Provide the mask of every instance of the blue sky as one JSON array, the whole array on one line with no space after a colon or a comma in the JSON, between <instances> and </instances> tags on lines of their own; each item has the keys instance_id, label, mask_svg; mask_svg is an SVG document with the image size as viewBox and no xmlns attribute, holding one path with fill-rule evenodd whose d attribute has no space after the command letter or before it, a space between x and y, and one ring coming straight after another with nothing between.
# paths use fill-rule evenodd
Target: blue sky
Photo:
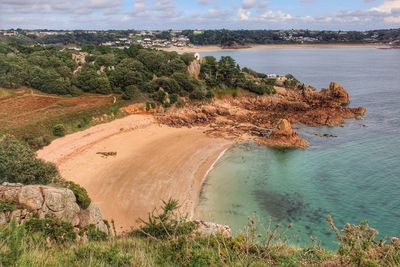
<instances>
[{"instance_id":1,"label":"blue sky","mask_svg":"<svg viewBox=\"0 0 400 267\"><path fill-rule=\"evenodd\" d=\"M190 28L205 29L225 28L232 29L291 29L362 30L382 28L400 28L400 0L238 0L112 0L67 0L63 1L47 0L0 0L0 29L16 28L81 29L186 29Z\"/></svg>"}]
</instances>

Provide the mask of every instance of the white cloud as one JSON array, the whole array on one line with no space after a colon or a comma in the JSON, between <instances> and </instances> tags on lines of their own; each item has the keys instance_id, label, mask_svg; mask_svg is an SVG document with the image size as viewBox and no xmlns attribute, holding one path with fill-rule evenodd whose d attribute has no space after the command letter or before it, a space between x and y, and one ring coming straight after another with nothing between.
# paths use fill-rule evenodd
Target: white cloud
<instances>
[{"instance_id":1,"label":"white cloud","mask_svg":"<svg viewBox=\"0 0 400 267\"><path fill-rule=\"evenodd\" d=\"M238 13L239 17L239 19L244 21L245 20L249 20L250 16L250 11L243 9L239 9Z\"/></svg>"},{"instance_id":2,"label":"white cloud","mask_svg":"<svg viewBox=\"0 0 400 267\"><path fill-rule=\"evenodd\" d=\"M386 13L390 13L396 9L400 9L400 0L385 0L383 4L377 7L370 9L373 11L383 12Z\"/></svg>"}]
</instances>

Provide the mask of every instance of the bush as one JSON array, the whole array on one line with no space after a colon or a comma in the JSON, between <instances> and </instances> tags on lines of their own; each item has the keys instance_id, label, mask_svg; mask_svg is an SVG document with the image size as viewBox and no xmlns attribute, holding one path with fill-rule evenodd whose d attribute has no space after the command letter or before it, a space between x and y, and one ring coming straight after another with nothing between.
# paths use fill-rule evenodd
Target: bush
<instances>
[{"instance_id":1,"label":"bush","mask_svg":"<svg viewBox=\"0 0 400 267\"><path fill-rule=\"evenodd\" d=\"M59 244L75 241L77 236L72 225L69 223L58 220L50 215L46 215L45 219L31 218L25 222L25 226L29 234L30 233L40 233L51 240Z\"/></svg>"},{"instance_id":2,"label":"bush","mask_svg":"<svg viewBox=\"0 0 400 267\"><path fill-rule=\"evenodd\" d=\"M156 238L160 238L173 237L182 235L186 235L193 232L196 228L196 226L193 222L187 221L187 217L181 217L176 213L179 208L178 201L171 199L167 200L169 201L162 201L163 203L160 214L156 215L156 210L149 214L148 221L140 220L144 225L138 230L134 230L131 234L142 236L150 236Z\"/></svg>"},{"instance_id":3,"label":"bush","mask_svg":"<svg viewBox=\"0 0 400 267\"><path fill-rule=\"evenodd\" d=\"M129 85L131 86L127 86L124 90L124 94L123 92L122 97L124 100L129 100L137 98L140 96L140 91L137 86L133 85Z\"/></svg>"},{"instance_id":4,"label":"bush","mask_svg":"<svg viewBox=\"0 0 400 267\"><path fill-rule=\"evenodd\" d=\"M25 144L19 141L15 137L8 135L0 138L0 183L4 182L30 184L47 184L59 181L61 178L55 165L36 158L34 151Z\"/></svg>"},{"instance_id":5,"label":"bush","mask_svg":"<svg viewBox=\"0 0 400 267\"><path fill-rule=\"evenodd\" d=\"M12 202L8 200L2 199L0 199L0 213L5 212L11 212L15 210L16 210L16 206L15 203Z\"/></svg>"},{"instance_id":6,"label":"bush","mask_svg":"<svg viewBox=\"0 0 400 267\"><path fill-rule=\"evenodd\" d=\"M86 190L86 189L75 183L71 181L67 181L64 183L66 188L70 189L74 194L76 198L78 205L83 209L87 209L91 203L91 200Z\"/></svg>"},{"instance_id":7,"label":"bush","mask_svg":"<svg viewBox=\"0 0 400 267\"><path fill-rule=\"evenodd\" d=\"M63 124L58 124L53 127L53 135L57 137L61 137L65 136L65 128Z\"/></svg>"},{"instance_id":8,"label":"bush","mask_svg":"<svg viewBox=\"0 0 400 267\"><path fill-rule=\"evenodd\" d=\"M200 89L195 89L189 96L190 99L193 100L202 100L206 99L206 94Z\"/></svg>"},{"instance_id":9,"label":"bush","mask_svg":"<svg viewBox=\"0 0 400 267\"><path fill-rule=\"evenodd\" d=\"M186 104L184 100L180 98L179 97L176 103L176 107L179 108L183 108Z\"/></svg>"},{"instance_id":10,"label":"bush","mask_svg":"<svg viewBox=\"0 0 400 267\"><path fill-rule=\"evenodd\" d=\"M44 136L34 137L28 135L24 137L24 141L27 142L28 145L35 150L41 149L41 148L50 144L50 139L48 136Z\"/></svg>"},{"instance_id":11,"label":"bush","mask_svg":"<svg viewBox=\"0 0 400 267\"><path fill-rule=\"evenodd\" d=\"M88 226L86 230L87 236L89 241L103 241L107 240L107 234L97 229L96 226L91 224L91 225Z\"/></svg>"}]
</instances>

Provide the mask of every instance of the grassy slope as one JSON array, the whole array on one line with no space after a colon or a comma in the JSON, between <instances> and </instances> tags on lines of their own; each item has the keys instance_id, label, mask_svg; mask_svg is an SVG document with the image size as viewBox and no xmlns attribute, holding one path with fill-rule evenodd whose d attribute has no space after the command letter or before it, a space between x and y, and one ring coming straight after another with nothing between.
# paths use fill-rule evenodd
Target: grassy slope
<instances>
[{"instance_id":1,"label":"grassy slope","mask_svg":"<svg viewBox=\"0 0 400 267\"><path fill-rule=\"evenodd\" d=\"M45 94L37 91L26 88L15 90L0 88L0 134L11 134L21 139L45 138L50 141L56 138L52 132L54 125L61 124L65 125L67 135L68 134L85 129L99 123L108 121L126 115L118 110L122 106L130 104L132 102L118 100L113 104L114 96L86 95L78 97L65 97ZM105 114L109 115L95 122L91 119L100 117Z\"/></svg>"}]
</instances>

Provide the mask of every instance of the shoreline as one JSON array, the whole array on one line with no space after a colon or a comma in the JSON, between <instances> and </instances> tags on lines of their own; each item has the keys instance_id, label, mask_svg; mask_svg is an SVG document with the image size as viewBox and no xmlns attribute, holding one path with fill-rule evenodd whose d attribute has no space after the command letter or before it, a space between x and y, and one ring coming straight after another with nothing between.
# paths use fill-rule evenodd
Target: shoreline
<instances>
[{"instance_id":1,"label":"shoreline","mask_svg":"<svg viewBox=\"0 0 400 267\"><path fill-rule=\"evenodd\" d=\"M193 218L204 182L218 160L234 142L219 138L211 137L204 133L205 129L200 127L184 128L175 128L157 124L152 115L131 115L124 118L89 128L81 132L75 133L56 140L51 144L36 153L41 158L56 164L64 178L78 183L86 189L92 199L100 208L104 219L115 219L118 232L123 232L139 225L138 218L147 218L149 212L161 205L163 200L174 198L178 200L181 206L181 212ZM117 152L117 156L103 157L97 154L99 152Z\"/></svg>"},{"instance_id":2,"label":"shoreline","mask_svg":"<svg viewBox=\"0 0 400 267\"><path fill-rule=\"evenodd\" d=\"M227 150L231 148L233 144L229 144L225 149L220 152L218 156L209 167L208 170L201 176L203 177L200 183L200 190L198 190L198 195L195 203L193 203L193 207L189 216L190 219L195 219L196 209L198 205L200 200L201 192L209 174L214 168L218 161L223 157Z\"/></svg>"},{"instance_id":3,"label":"shoreline","mask_svg":"<svg viewBox=\"0 0 400 267\"><path fill-rule=\"evenodd\" d=\"M190 53L203 52L213 52L230 51L228 52L237 51L248 51L263 50L286 49L326 49L365 48L370 48L380 49L384 48L386 49L391 47L389 45L381 44L272 44L266 45L249 45L249 47L237 48L238 49L233 48L225 49L219 46L215 45L196 46L190 47L181 47L161 48L157 48L160 50L172 52Z\"/></svg>"}]
</instances>

